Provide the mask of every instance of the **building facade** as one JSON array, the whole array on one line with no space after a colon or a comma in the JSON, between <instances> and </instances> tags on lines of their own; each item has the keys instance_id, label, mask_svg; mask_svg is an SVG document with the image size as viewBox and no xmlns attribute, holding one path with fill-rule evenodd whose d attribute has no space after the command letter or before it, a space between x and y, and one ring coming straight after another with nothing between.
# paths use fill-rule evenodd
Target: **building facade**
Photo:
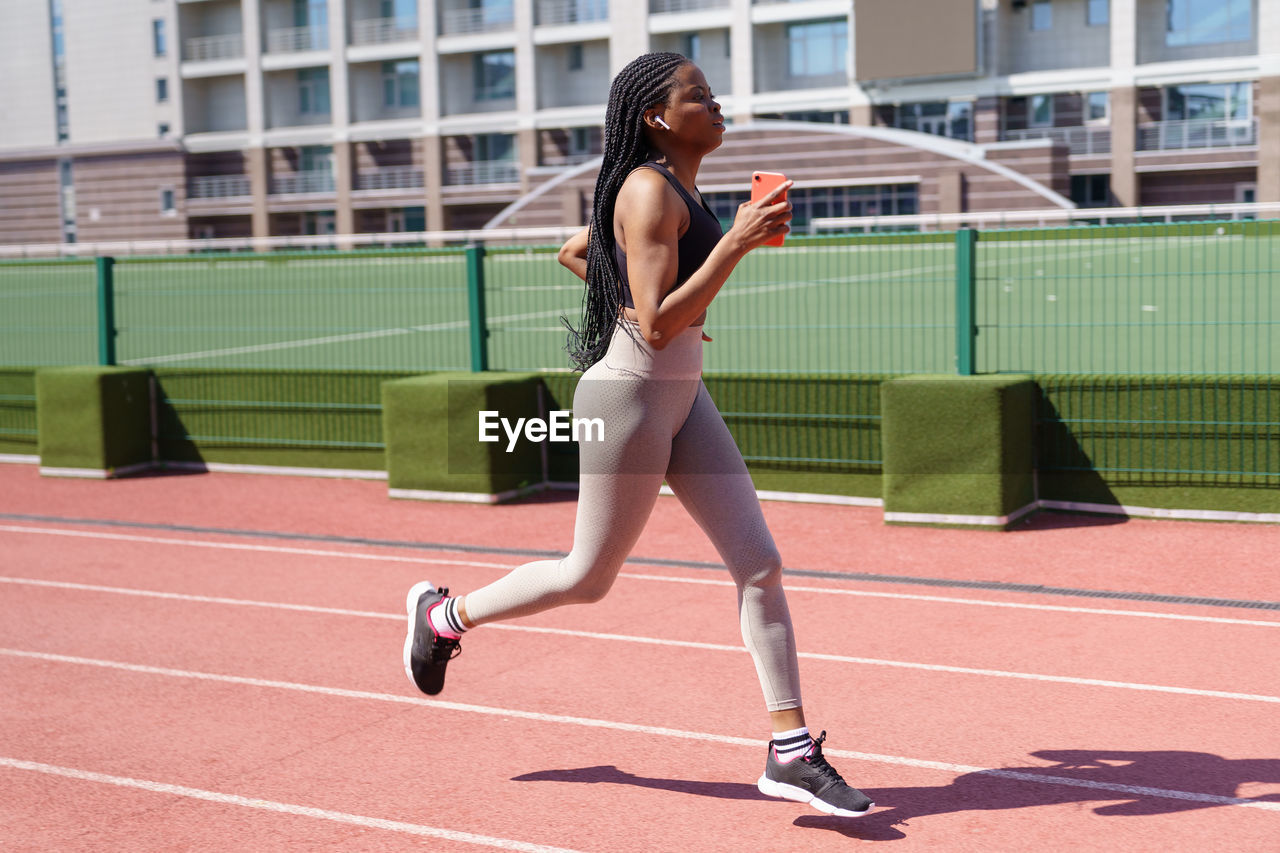
<instances>
[{"instance_id":1,"label":"building facade","mask_svg":"<svg viewBox=\"0 0 1280 853\"><path fill-rule=\"evenodd\" d=\"M200 238L461 229L486 225L581 224L589 207L592 172L581 165L598 156L609 80L627 61L647 50L679 51L701 64L733 126L700 177L709 198L728 216L753 168L781 169L796 179L797 225L812 217L1049 207L1280 200L1280 0L459 0L5 0L0 15L0 243ZM539 201L510 209L530 194Z\"/></svg>"}]
</instances>

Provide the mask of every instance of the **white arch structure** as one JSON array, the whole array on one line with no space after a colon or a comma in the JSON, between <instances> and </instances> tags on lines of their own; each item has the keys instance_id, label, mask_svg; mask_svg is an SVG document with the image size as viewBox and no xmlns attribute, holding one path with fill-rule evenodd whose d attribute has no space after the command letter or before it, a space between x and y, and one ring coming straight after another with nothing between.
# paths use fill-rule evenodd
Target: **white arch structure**
<instances>
[{"instance_id":1,"label":"white arch structure","mask_svg":"<svg viewBox=\"0 0 1280 853\"><path fill-rule=\"evenodd\" d=\"M986 170L1016 183L1063 209L1075 209L1075 203L1037 181L1005 165L987 160L987 147L925 133L896 128L786 121L760 120L741 125L726 125L725 134L755 131L792 131L864 138L897 144L942 155ZM597 157L566 170L506 207L485 224L481 230L492 230L534 200L568 180L600 167L603 158Z\"/></svg>"}]
</instances>

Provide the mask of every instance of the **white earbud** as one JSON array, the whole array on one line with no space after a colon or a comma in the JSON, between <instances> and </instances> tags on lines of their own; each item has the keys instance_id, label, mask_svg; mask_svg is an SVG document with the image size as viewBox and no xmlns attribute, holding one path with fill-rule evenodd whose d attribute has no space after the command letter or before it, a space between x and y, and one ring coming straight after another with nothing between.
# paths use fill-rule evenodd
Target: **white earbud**
<instances>
[{"instance_id":1,"label":"white earbud","mask_svg":"<svg viewBox=\"0 0 1280 853\"><path fill-rule=\"evenodd\" d=\"M657 124L661 125L664 129L670 130L670 127L661 116L655 116L654 119Z\"/></svg>"}]
</instances>

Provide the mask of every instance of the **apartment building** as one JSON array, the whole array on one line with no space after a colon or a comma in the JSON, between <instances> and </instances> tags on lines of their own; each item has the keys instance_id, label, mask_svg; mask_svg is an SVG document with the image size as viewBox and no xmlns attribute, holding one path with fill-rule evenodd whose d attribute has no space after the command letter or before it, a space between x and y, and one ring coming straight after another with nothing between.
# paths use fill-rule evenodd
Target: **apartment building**
<instances>
[{"instance_id":1,"label":"apartment building","mask_svg":"<svg viewBox=\"0 0 1280 853\"><path fill-rule=\"evenodd\" d=\"M796 179L797 225L817 216L1238 201L1280 201L1280 0L488 0L4 0L0 16L0 243L196 238L459 229L503 225L580 224L588 208L610 76L647 49L681 51L703 67L731 124L724 145L703 164L702 188L726 218L745 195L745 175L757 168L781 169Z\"/></svg>"}]
</instances>

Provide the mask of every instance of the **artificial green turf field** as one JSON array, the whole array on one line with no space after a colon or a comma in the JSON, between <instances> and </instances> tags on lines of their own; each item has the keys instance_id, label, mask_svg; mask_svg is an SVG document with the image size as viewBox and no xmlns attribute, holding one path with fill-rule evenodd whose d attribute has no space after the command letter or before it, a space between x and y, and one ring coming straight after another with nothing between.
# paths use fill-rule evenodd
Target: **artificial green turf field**
<instances>
[{"instance_id":1,"label":"artificial green turf field","mask_svg":"<svg viewBox=\"0 0 1280 853\"><path fill-rule=\"evenodd\" d=\"M1258 374L1280 373L1280 275L1280 230L1274 222L983 231L978 242L975 272L976 368L979 372ZM465 370L471 366L465 255L460 251L400 251L119 259L114 270L118 362L159 366L401 370ZM954 234L941 233L793 239L784 248L760 248L744 258L712 306L705 329L716 341L705 348L707 371L838 373L948 373L956 370L956 251ZM509 370L568 368L561 315L578 322L583 285L556 262L554 249L491 249L484 260L490 368ZM96 287L92 262L0 263L0 363L27 365L97 362Z\"/></svg>"}]
</instances>

